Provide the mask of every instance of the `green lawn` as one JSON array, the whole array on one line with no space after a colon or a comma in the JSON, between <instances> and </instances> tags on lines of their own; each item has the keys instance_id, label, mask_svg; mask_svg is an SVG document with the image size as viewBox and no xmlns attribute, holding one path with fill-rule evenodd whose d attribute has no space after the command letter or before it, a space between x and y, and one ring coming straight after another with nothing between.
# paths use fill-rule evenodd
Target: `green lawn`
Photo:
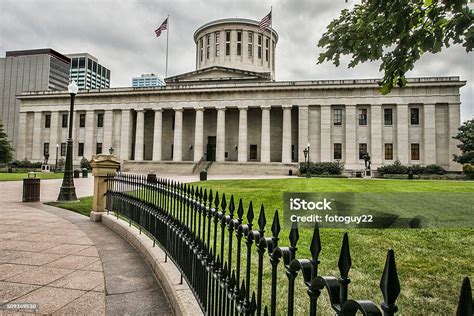
<instances>
[{"instance_id":1,"label":"green lawn","mask_svg":"<svg viewBox=\"0 0 474 316\"><path fill-rule=\"evenodd\" d=\"M355 299L369 299L378 304L382 301L379 285L387 249L394 249L402 291L397 302L400 309L399 315L424 315L429 314L446 315L455 313L461 282L464 276L474 277L474 232L472 228L379 229L321 229L322 248L319 275L339 275L337 264L343 233L348 230L352 260L352 268L349 275L352 281L349 287L349 297ZM227 197L241 198L245 201L253 200L255 215L255 226L261 203L265 204L268 232L275 209L283 210L283 192L441 192L470 192L474 193L474 182L460 181L422 181L388 180L332 179L298 179L210 181L195 184L225 193ZM298 244L297 258L311 258L309 248L312 235L312 229L300 229L300 238ZM295 307L299 315L307 314L308 302L300 274L299 281L300 305ZM287 224L280 233L281 245L289 246ZM282 313L286 312L284 286L281 286L279 308ZM327 311L328 300L325 296L321 301ZM288 284L283 273L279 284ZM267 300L269 296L267 291L263 291ZM268 279L271 275L266 271L265 275Z\"/></svg>"},{"instance_id":2,"label":"green lawn","mask_svg":"<svg viewBox=\"0 0 474 316\"><path fill-rule=\"evenodd\" d=\"M58 202L53 202L48 203L46 204L50 205L70 210L75 212L86 216L89 217L90 213L92 209L93 197L91 196L89 197L84 197L79 199L79 202L62 203Z\"/></svg>"},{"instance_id":3,"label":"green lawn","mask_svg":"<svg viewBox=\"0 0 474 316\"><path fill-rule=\"evenodd\" d=\"M28 177L28 173L6 173L2 172L1 174L0 172L0 181L19 181L23 179ZM63 173L54 173L52 172L46 173L36 172L36 177L43 179L62 179L63 177Z\"/></svg>"},{"instance_id":4,"label":"green lawn","mask_svg":"<svg viewBox=\"0 0 474 316\"><path fill-rule=\"evenodd\" d=\"M321 229L322 249L320 257L319 275L339 275L337 265L343 234L348 230L352 260L352 267L350 272L349 299L368 299L378 304L383 301L379 286L387 249L394 249L401 287L401 293L397 302L400 315L451 315L455 313L462 277L469 276L473 281L474 261L474 232L471 225L464 228L381 229ZM375 193L390 192L435 192L456 194L463 193L474 193L474 182L462 181L381 180L301 178L272 180L237 180L197 182L196 185L217 190L228 198L233 194L237 201L242 198L246 208L249 200L253 200L255 215L254 224L256 229L261 202L265 205L268 235L274 211L283 209L283 192L371 192ZM287 307L287 281L282 263L279 265L277 314L285 315ZM300 274L297 278L295 315L306 315L309 307L306 291ZM313 230L301 228L296 258L310 258L309 247ZM86 215L90 212L92 201L92 197L81 199L80 203L54 204ZM270 265L265 258L263 301L269 305L270 289ZM325 292L321 297L318 306L321 315L332 315ZM289 229L283 222L282 212L279 211L283 228L280 234L280 246L288 246ZM252 251L252 273L251 278L252 288L256 290L256 252ZM243 278L245 275L245 250L242 258ZM442 222L447 214L436 214ZM235 268L235 256L232 267ZM451 209L444 212L451 214Z\"/></svg>"}]
</instances>

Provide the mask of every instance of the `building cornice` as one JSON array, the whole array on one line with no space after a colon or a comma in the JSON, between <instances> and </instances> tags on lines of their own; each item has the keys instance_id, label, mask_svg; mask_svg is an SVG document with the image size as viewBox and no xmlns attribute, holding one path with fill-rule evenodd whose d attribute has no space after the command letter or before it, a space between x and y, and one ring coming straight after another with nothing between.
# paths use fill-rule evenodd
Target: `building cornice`
<instances>
[{"instance_id":1,"label":"building cornice","mask_svg":"<svg viewBox=\"0 0 474 316\"><path fill-rule=\"evenodd\" d=\"M195 44L197 40L197 34L210 27L225 24L245 24L254 26L259 27L259 25L260 21L243 18L226 18L224 19L220 19L212 21L209 22L199 27L194 33L193 37ZM278 42L279 36L275 29L268 27L267 30L268 33L272 32L274 34L276 42Z\"/></svg>"},{"instance_id":2,"label":"building cornice","mask_svg":"<svg viewBox=\"0 0 474 316\"><path fill-rule=\"evenodd\" d=\"M193 93L216 93L247 91L284 91L307 90L348 89L379 89L379 79L346 79L342 80L291 81L259 82L246 83L198 84L176 84L160 87L140 87L134 88L130 87L101 89L80 90L77 96L78 98L99 97L129 96L134 95L138 96L151 95L167 95ZM412 78L408 78L406 88L445 86L461 87L465 85L467 81L463 81L458 77L434 77ZM69 98L69 93L66 91L40 91L36 92L23 92L16 97L21 100L32 99L46 99Z\"/></svg>"}]
</instances>

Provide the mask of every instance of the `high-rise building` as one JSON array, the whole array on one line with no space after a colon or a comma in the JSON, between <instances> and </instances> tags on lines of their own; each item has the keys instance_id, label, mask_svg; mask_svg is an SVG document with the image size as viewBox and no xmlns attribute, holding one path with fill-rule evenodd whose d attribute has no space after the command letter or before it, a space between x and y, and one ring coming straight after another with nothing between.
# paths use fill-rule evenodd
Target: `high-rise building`
<instances>
[{"instance_id":1,"label":"high-rise building","mask_svg":"<svg viewBox=\"0 0 474 316\"><path fill-rule=\"evenodd\" d=\"M51 90L58 91L67 89L69 78L70 59L66 56L50 48L43 49L24 50L14 51L7 51L5 57L0 59L0 119L15 149L16 148L19 120L19 115L20 101L15 97L23 92L30 91L30 92L37 91Z\"/></svg>"},{"instance_id":2,"label":"high-rise building","mask_svg":"<svg viewBox=\"0 0 474 316\"><path fill-rule=\"evenodd\" d=\"M159 77L155 74L151 73L152 74L143 74L139 77L133 77L132 80L132 87L149 87L164 86L165 82Z\"/></svg>"},{"instance_id":3,"label":"high-rise building","mask_svg":"<svg viewBox=\"0 0 474 316\"><path fill-rule=\"evenodd\" d=\"M66 55L71 59L71 66L69 75L71 80L75 80L80 90L81 89L89 89L110 88L110 70L99 63L97 58L87 53L79 53L77 54L70 54Z\"/></svg>"}]
</instances>

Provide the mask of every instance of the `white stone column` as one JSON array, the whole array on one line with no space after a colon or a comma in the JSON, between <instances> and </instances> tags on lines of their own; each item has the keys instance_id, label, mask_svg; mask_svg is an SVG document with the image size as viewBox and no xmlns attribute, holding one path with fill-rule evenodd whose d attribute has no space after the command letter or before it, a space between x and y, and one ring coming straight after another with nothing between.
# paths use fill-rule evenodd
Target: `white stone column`
<instances>
[{"instance_id":1,"label":"white stone column","mask_svg":"<svg viewBox=\"0 0 474 316\"><path fill-rule=\"evenodd\" d=\"M270 116L271 106L261 106L261 119L262 117L261 126L261 150L260 161L265 163L270 162Z\"/></svg>"},{"instance_id":2,"label":"white stone column","mask_svg":"<svg viewBox=\"0 0 474 316\"><path fill-rule=\"evenodd\" d=\"M331 109L330 105L321 105L321 134L320 132L321 138L321 152L320 156L321 158L321 162L327 162L331 161L331 149L332 151L331 144Z\"/></svg>"},{"instance_id":3,"label":"white stone column","mask_svg":"<svg viewBox=\"0 0 474 316\"><path fill-rule=\"evenodd\" d=\"M174 133L173 154L173 161L177 162L182 161L182 140L183 118L183 109L181 108L176 108L175 111L175 120Z\"/></svg>"},{"instance_id":4,"label":"white stone column","mask_svg":"<svg viewBox=\"0 0 474 316\"><path fill-rule=\"evenodd\" d=\"M109 152L109 147L110 149L113 145L113 136L114 132L113 127L113 110L105 110L104 113L103 134L103 149L102 153L106 153L107 155Z\"/></svg>"},{"instance_id":5,"label":"white stone column","mask_svg":"<svg viewBox=\"0 0 474 316\"><path fill-rule=\"evenodd\" d=\"M30 157L26 157L26 149L28 136L27 133L27 112L20 112L19 115L19 122L17 146L16 155L16 159L19 160L23 160L26 158L32 158Z\"/></svg>"},{"instance_id":6,"label":"white stone column","mask_svg":"<svg viewBox=\"0 0 474 316\"><path fill-rule=\"evenodd\" d=\"M306 105L298 107L298 122L299 120L298 129L298 162L305 162L304 152L303 151L306 147L309 142L309 106Z\"/></svg>"},{"instance_id":7,"label":"white stone column","mask_svg":"<svg viewBox=\"0 0 474 316\"><path fill-rule=\"evenodd\" d=\"M357 123L356 112L356 105L345 105L345 142L344 146L345 150L345 157L343 157L345 163L348 168L355 168L357 163L358 154L356 150L357 141L356 136L356 127Z\"/></svg>"},{"instance_id":8,"label":"white stone column","mask_svg":"<svg viewBox=\"0 0 474 316\"><path fill-rule=\"evenodd\" d=\"M143 109L137 109L136 112L137 112L136 125L135 146L135 151L134 160L139 161L143 161L144 159L144 140L145 110Z\"/></svg>"},{"instance_id":9,"label":"white stone column","mask_svg":"<svg viewBox=\"0 0 474 316\"><path fill-rule=\"evenodd\" d=\"M204 134L204 108L202 107L197 107L199 108L195 108L196 113L195 114L195 129L194 150L194 161L198 161L202 158L204 151L203 145L204 139L203 140Z\"/></svg>"},{"instance_id":10,"label":"white stone column","mask_svg":"<svg viewBox=\"0 0 474 316\"><path fill-rule=\"evenodd\" d=\"M423 142L424 152L423 163L427 165L432 164L436 164L436 128L435 104L424 104L423 109Z\"/></svg>"},{"instance_id":11,"label":"white stone column","mask_svg":"<svg viewBox=\"0 0 474 316\"><path fill-rule=\"evenodd\" d=\"M225 161L225 107L218 107L217 110L217 119L216 140L216 160L217 162L221 162Z\"/></svg>"},{"instance_id":12,"label":"white stone column","mask_svg":"<svg viewBox=\"0 0 474 316\"><path fill-rule=\"evenodd\" d=\"M164 109L160 108L154 110L154 123L153 144L153 153L152 160L155 161L161 161L162 159L162 114L163 110Z\"/></svg>"},{"instance_id":13,"label":"white stone column","mask_svg":"<svg viewBox=\"0 0 474 316\"><path fill-rule=\"evenodd\" d=\"M39 161L43 161L42 148L43 144L42 133L42 125L41 127L42 119L42 112L34 112L33 132L32 159L35 160Z\"/></svg>"},{"instance_id":14,"label":"white stone column","mask_svg":"<svg viewBox=\"0 0 474 316\"><path fill-rule=\"evenodd\" d=\"M372 105L370 109L370 113L371 139L370 150L371 162L373 166L372 170L378 168L382 163L382 146L383 148L382 139L382 105Z\"/></svg>"},{"instance_id":15,"label":"white stone column","mask_svg":"<svg viewBox=\"0 0 474 316\"><path fill-rule=\"evenodd\" d=\"M132 124L131 123L131 113L130 109L124 109L126 110L122 110L121 119L121 133L120 138L121 136L120 149L120 159L125 160L129 160L130 158L131 146L131 140L132 136L131 129Z\"/></svg>"},{"instance_id":16,"label":"white stone column","mask_svg":"<svg viewBox=\"0 0 474 316\"><path fill-rule=\"evenodd\" d=\"M88 110L87 112L86 110L85 129L84 154L84 157L89 160L91 159L93 154L95 154L95 145L94 136L95 122L94 117L95 113L94 110Z\"/></svg>"},{"instance_id":17,"label":"white stone column","mask_svg":"<svg viewBox=\"0 0 474 316\"><path fill-rule=\"evenodd\" d=\"M247 127L247 119L248 107L246 106L240 106L239 108L238 106L239 112L239 123L238 146L238 162L247 162L248 153L247 152L247 146L248 148L247 140L248 136Z\"/></svg>"},{"instance_id":18,"label":"white stone column","mask_svg":"<svg viewBox=\"0 0 474 316\"><path fill-rule=\"evenodd\" d=\"M290 105L284 105L282 106L283 110L283 125L282 148L282 163L290 163L292 162L291 151L291 144L292 140L291 129L291 112L292 106Z\"/></svg>"},{"instance_id":19,"label":"white stone column","mask_svg":"<svg viewBox=\"0 0 474 316\"><path fill-rule=\"evenodd\" d=\"M448 107L449 123L449 135L448 139L449 143L449 171L458 171L462 170L462 165L453 161L453 155L457 154L458 155L460 154L460 150L457 146L459 143L459 141L452 138L457 135L461 122L460 121L460 108L461 102L454 103L449 103Z\"/></svg>"},{"instance_id":20,"label":"white stone column","mask_svg":"<svg viewBox=\"0 0 474 316\"><path fill-rule=\"evenodd\" d=\"M408 131L408 104L397 104L397 115L396 119L397 123L397 159L403 164L408 164L409 158L409 154Z\"/></svg>"}]
</instances>

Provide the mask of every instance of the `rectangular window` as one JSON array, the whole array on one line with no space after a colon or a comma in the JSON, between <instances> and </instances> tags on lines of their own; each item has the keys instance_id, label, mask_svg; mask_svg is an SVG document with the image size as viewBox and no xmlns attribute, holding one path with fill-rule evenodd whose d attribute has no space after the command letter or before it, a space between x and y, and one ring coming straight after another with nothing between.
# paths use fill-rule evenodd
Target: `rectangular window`
<instances>
[{"instance_id":1,"label":"rectangular window","mask_svg":"<svg viewBox=\"0 0 474 316\"><path fill-rule=\"evenodd\" d=\"M85 68L85 59L86 58L83 57L79 58L79 68Z\"/></svg>"},{"instance_id":2,"label":"rectangular window","mask_svg":"<svg viewBox=\"0 0 474 316\"><path fill-rule=\"evenodd\" d=\"M206 36L206 59L209 59L210 57L210 45L211 35L209 34L207 35Z\"/></svg>"},{"instance_id":3,"label":"rectangular window","mask_svg":"<svg viewBox=\"0 0 474 316\"><path fill-rule=\"evenodd\" d=\"M226 56L230 56L230 47L231 37L231 33L230 31L226 31L226 43L225 50L226 50L225 52Z\"/></svg>"},{"instance_id":4,"label":"rectangular window","mask_svg":"<svg viewBox=\"0 0 474 316\"><path fill-rule=\"evenodd\" d=\"M46 114L45 117L45 126L43 127L47 128L50 128L51 124L51 116L50 114Z\"/></svg>"},{"instance_id":5,"label":"rectangular window","mask_svg":"<svg viewBox=\"0 0 474 316\"><path fill-rule=\"evenodd\" d=\"M84 143L78 143L78 156L81 157L84 155Z\"/></svg>"},{"instance_id":6,"label":"rectangular window","mask_svg":"<svg viewBox=\"0 0 474 316\"><path fill-rule=\"evenodd\" d=\"M102 143L96 143L96 154L101 154L102 152Z\"/></svg>"},{"instance_id":7,"label":"rectangular window","mask_svg":"<svg viewBox=\"0 0 474 316\"><path fill-rule=\"evenodd\" d=\"M78 68L78 59L76 58L72 58L72 64L71 68L73 69Z\"/></svg>"},{"instance_id":8,"label":"rectangular window","mask_svg":"<svg viewBox=\"0 0 474 316\"><path fill-rule=\"evenodd\" d=\"M68 126L68 114L62 114L62 128L67 128Z\"/></svg>"},{"instance_id":9,"label":"rectangular window","mask_svg":"<svg viewBox=\"0 0 474 316\"><path fill-rule=\"evenodd\" d=\"M252 59L253 55L253 32L248 32L248 58L251 59Z\"/></svg>"},{"instance_id":10,"label":"rectangular window","mask_svg":"<svg viewBox=\"0 0 474 316\"><path fill-rule=\"evenodd\" d=\"M334 143L334 159L340 160L341 158L342 160L342 143Z\"/></svg>"},{"instance_id":11,"label":"rectangular window","mask_svg":"<svg viewBox=\"0 0 474 316\"><path fill-rule=\"evenodd\" d=\"M367 125L367 109L359 109L359 125L363 126Z\"/></svg>"},{"instance_id":12,"label":"rectangular window","mask_svg":"<svg viewBox=\"0 0 474 316\"><path fill-rule=\"evenodd\" d=\"M258 47L258 58L261 59L262 57L262 35L259 34L258 37L258 43L257 41Z\"/></svg>"},{"instance_id":13,"label":"rectangular window","mask_svg":"<svg viewBox=\"0 0 474 316\"><path fill-rule=\"evenodd\" d=\"M203 45L203 40L201 37L200 41L200 45L199 43L200 47L200 61L204 60L203 59L203 48L204 50Z\"/></svg>"},{"instance_id":14,"label":"rectangular window","mask_svg":"<svg viewBox=\"0 0 474 316\"><path fill-rule=\"evenodd\" d=\"M237 55L240 56L241 56L242 52L242 33L243 32L239 31L237 33Z\"/></svg>"},{"instance_id":15,"label":"rectangular window","mask_svg":"<svg viewBox=\"0 0 474 316\"><path fill-rule=\"evenodd\" d=\"M257 145L255 144L251 144L250 147L250 157L249 155L250 160L256 160L257 158Z\"/></svg>"},{"instance_id":16,"label":"rectangular window","mask_svg":"<svg viewBox=\"0 0 474 316\"><path fill-rule=\"evenodd\" d=\"M81 115L80 113L79 120L79 127L85 127L85 122L86 114L82 113Z\"/></svg>"},{"instance_id":17,"label":"rectangular window","mask_svg":"<svg viewBox=\"0 0 474 316\"><path fill-rule=\"evenodd\" d=\"M66 156L66 143L61 143L60 151L60 155L62 156Z\"/></svg>"},{"instance_id":18,"label":"rectangular window","mask_svg":"<svg viewBox=\"0 0 474 316\"><path fill-rule=\"evenodd\" d=\"M173 114L172 119L172 130L176 129L175 128L175 117Z\"/></svg>"},{"instance_id":19,"label":"rectangular window","mask_svg":"<svg viewBox=\"0 0 474 316\"><path fill-rule=\"evenodd\" d=\"M265 44L265 55L266 61L269 61L269 54L270 40L267 38L266 37Z\"/></svg>"},{"instance_id":20,"label":"rectangular window","mask_svg":"<svg viewBox=\"0 0 474 316\"><path fill-rule=\"evenodd\" d=\"M359 143L359 159L363 159L363 157L367 152L367 143Z\"/></svg>"},{"instance_id":21,"label":"rectangular window","mask_svg":"<svg viewBox=\"0 0 474 316\"><path fill-rule=\"evenodd\" d=\"M218 57L220 56L220 32L216 32L215 35L215 56Z\"/></svg>"},{"instance_id":22,"label":"rectangular window","mask_svg":"<svg viewBox=\"0 0 474 316\"><path fill-rule=\"evenodd\" d=\"M43 146L43 156L46 157L48 156L49 158L49 143L44 143Z\"/></svg>"},{"instance_id":23,"label":"rectangular window","mask_svg":"<svg viewBox=\"0 0 474 316\"><path fill-rule=\"evenodd\" d=\"M411 160L420 160L420 145L417 143L412 143L411 146Z\"/></svg>"},{"instance_id":24,"label":"rectangular window","mask_svg":"<svg viewBox=\"0 0 474 316\"><path fill-rule=\"evenodd\" d=\"M334 126L341 126L342 124L342 109L334 109L333 112L333 116Z\"/></svg>"},{"instance_id":25,"label":"rectangular window","mask_svg":"<svg viewBox=\"0 0 474 316\"><path fill-rule=\"evenodd\" d=\"M97 127L103 127L104 121L104 113L98 113L97 118Z\"/></svg>"},{"instance_id":26,"label":"rectangular window","mask_svg":"<svg viewBox=\"0 0 474 316\"><path fill-rule=\"evenodd\" d=\"M410 111L410 117L411 125L419 125L419 108L411 108Z\"/></svg>"},{"instance_id":27,"label":"rectangular window","mask_svg":"<svg viewBox=\"0 0 474 316\"><path fill-rule=\"evenodd\" d=\"M92 70L92 60L90 59L88 59L88 67L86 67L90 70Z\"/></svg>"},{"instance_id":28,"label":"rectangular window","mask_svg":"<svg viewBox=\"0 0 474 316\"><path fill-rule=\"evenodd\" d=\"M384 145L385 149L385 160L393 160L393 144L391 143L387 143Z\"/></svg>"},{"instance_id":29,"label":"rectangular window","mask_svg":"<svg viewBox=\"0 0 474 316\"><path fill-rule=\"evenodd\" d=\"M393 125L393 113L392 109L384 109L384 125L388 125L389 126Z\"/></svg>"}]
</instances>

